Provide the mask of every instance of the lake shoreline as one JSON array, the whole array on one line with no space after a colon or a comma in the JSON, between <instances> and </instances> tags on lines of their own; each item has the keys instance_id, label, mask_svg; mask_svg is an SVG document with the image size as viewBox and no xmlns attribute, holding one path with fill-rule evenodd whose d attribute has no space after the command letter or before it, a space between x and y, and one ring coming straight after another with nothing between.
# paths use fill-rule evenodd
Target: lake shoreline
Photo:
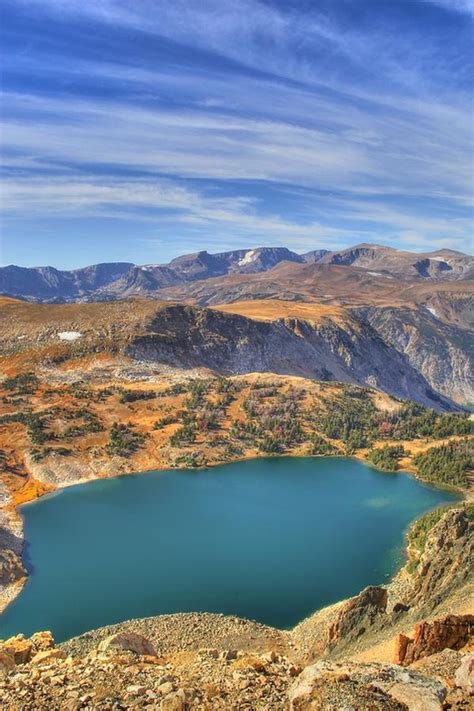
<instances>
[{"instance_id":1,"label":"lake shoreline","mask_svg":"<svg viewBox=\"0 0 474 711\"><path fill-rule=\"evenodd\" d=\"M77 486L98 481L102 479L119 479L123 477L134 477L147 473L169 471L184 471L188 472L214 469L219 466L231 466L240 462L277 459L316 459L326 458L331 460L338 459L356 460L364 464L368 467L382 474L400 473L407 474L428 488L434 490L443 490L438 487L415 476L414 472L404 469L400 469L395 472L386 472L370 465L364 459L362 455L341 455L325 457L321 455L295 455L290 454L276 457L267 455L263 456L250 455L236 458L231 461L219 463L213 463L209 466L200 468L156 466L146 470L119 473L114 476L100 476L84 481L71 481L48 491L42 491L40 495L27 501L23 501L15 507L15 514L22 519L21 512L22 507L43 498L56 495L66 489ZM23 580L7 587L0 599L0 614L4 612L10 604L21 592L28 579L26 576ZM406 563L407 549L405 541L404 550L404 562L394 572L390 579L391 581L397 575ZM451 490L449 493L456 493L460 498L460 505L466 497L465 492ZM418 518L418 516L409 523L410 528ZM453 506L457 505L453 501Z\"/></svg>"}]
</instances>

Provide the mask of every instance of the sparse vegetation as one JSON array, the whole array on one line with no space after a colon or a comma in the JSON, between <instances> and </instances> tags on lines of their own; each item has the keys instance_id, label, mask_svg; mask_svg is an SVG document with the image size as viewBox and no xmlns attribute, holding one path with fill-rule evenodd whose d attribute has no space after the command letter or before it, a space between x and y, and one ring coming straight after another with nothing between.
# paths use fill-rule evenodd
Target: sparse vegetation
<instances>
[{"instance_id":1,"label":"sparse vegetation","mask_svg":"<svg viewBox=\"0 0 474 711\"><path fill-rule=\"evenodd\" d=\"M39 385L33 376L25 374L7 380L13 397L3 396L10 408L18 407L17 411L0 416L0 425L23 423L36 458L43 459L49 446L58 453L61 442L74 441L79 451L83 446L82 439L94 433L93 446L104 447L108 454L130 456L143 445L149 429L155 430L161 448L169 445L188 458L190 450L202 452L208 462L228 461L248 452L275 455L298 451L317 456L348 455L389 439L385 446L374 447L367 453L367 460L378 468L390 471L397 470L400 457L412 455L394 442L403 438L449 437L473 431L473 424L465 413L438 414L413 402L401 403L397 409L380 410L370 390L335 382L318 384L313 388L278 379L197 378L171 385L164 389L110 386L99 389L88 386L84 381L36 392L34 398L18 395L19 390ZM433 483L454 486L465 486L467 481L467 459L454 444L447 454L422 453L414 461L420 476ZM103 440L99 435L105 429L101 415L119 404L138 403L131 410L132 421L125 425L114 424ZM145 402L160 397L160 416L153 420ZM40 398L55 398L54 407L39 409ZM56 403L65 401L64 407Z\"/></svg>"},{"instance_id":2,"label":"sparse vegetation","mask_svg":"<svg viewBox=\"0 0 474 711\"><path fill-rule=\"evenodd\" d=\"M18 395L26 395L33 394L39 388L39 379L33 372L25 372L4 380L1 384L4 389L10 391L14 391Z\"/></svg>"},{"instance_id":3,"label":"sparse vegetation","mask_svg":"<svg viewBox=\"0 0 474 711\"><path fill-rule=\"evenodd\" d=\"M148 400L156 398L156 394L155 391L149 390L134 390L126 389L121 392L119 400L122 403L129 403L134 402L140 400Z\"/></svg>"},{"instance_id":4,"label":"sparse vegetation","mask_svg":"<svg viewBox=\"0 0 474 711\"><path fill-rule=\"evenodd\" d=\"M131 423L125 424L121 424L113 422L110 432L110 439L106 449L109 454L125 457L129 456L142 446L145 438L143 434L138 432Z\"/></svg>"},{"instance_id":5,"label":"sparse vegetation","mask_svg":"<svg viewBox=\"0 0 474 711\"><path fill-rule=\"evenodd\" d=\"M68 448L62 447L52 447L48 446L41 448L34 448L30 451L30 455L33 461L38 462L42 460L48 456L53 455L68 456L72 454L72 450Z\"/></svg>"},{"instance_id":6,"label":"sparse vegetation","mask_svg":"<svg viewBox=\"0 0 474 711\"><path fill-rule=\"evenodd\" d=\"M449 413L439 414L414 402L409 402L402 403L398 410L392 413L387 413L379 418L378 434L383 437L408 440L424 437L438 439L455 435L465 435L474 434L474 422L469 419L468 413Z\"/></svg>"},{"instance_id":7,"label":"sparse vegetation","mask_svg":"<svg viewBox=\"0 0 474 711\"><path fill-rule=\"evenodd\" d=\"M191 424L185 424L178 429L174 432L170 439L170 445L174 447L186 446L194 443L196 436L196 432L195 427Z\"/></svg>"},{"instance_id":8,"label":"sparse vegetation","mask_svg":"<svg viewBox=\"0 0 474 711\"><path fill-rule=\"evenodd\" d=\"M308 450L308 454L312 456L320 455L323 456L329 456L337 454L340 454L340 452L337 448L322 437L316 433L311 435L310 442Z\"/></svg>"},{"instance_id":9,"label":"sparse vegetation","mask_svg":"<svg viewBox=\"0 0 474 711\"><path fill-rule=\"evenodd\" d=\"M313 423L316 429L331 439L340 440L346 445L347 452L351 453L358 449L370 446L375 437L377 429L377 418L378 412L372 400L366 390L358 390L354 388L346 388L342 393L329 398L323 406L317 406L313 416Z\"/></svg>"},{"instance_id":10,"label":"sparse vegetation","mask_svg":"<svg viewBox=\"0 0 474 711\"><path fill-rule=\"evenodd\" d=\"M154 423L153 427L156 431L157 430L163 429L167 425L175 423L177 421L175 416L171 415L168 415L161 418Z\"/></svg>"},{"instance_id":11,"label":"sparse vegetation","mask_svg":"<svg viewBox=\"0 0 474 711\"><path fill-rule=\"evenodd\" d=\"M413 573L418 565L420 558L424 551L429 532L435 526L450 507L448 506L441 506L429 512L417 520L410 528L408 532L407 537L409 555L408 572Z\"/></svg>"}]
</instances>

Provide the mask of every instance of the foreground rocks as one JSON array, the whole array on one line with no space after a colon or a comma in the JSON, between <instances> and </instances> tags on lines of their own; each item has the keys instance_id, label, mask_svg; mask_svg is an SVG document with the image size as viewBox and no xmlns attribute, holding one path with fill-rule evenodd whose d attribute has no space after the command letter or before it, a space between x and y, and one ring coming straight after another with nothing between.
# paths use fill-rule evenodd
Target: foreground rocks
<instances>
[{"instance_id":1,"label":"foreground rocks","mask_svg":"<svg viewBox=\"0 0 474 711\"><path fill-rule=\"evenodd\" d=\"M320 662L306 668L289 691L290 710L295 711L320 711L346 707L364 708L376 710L403 711L407 709L411 711L441 711L447 695L447 689L439 682L414 672L408 672L396 665L337 663Z\"/></svg>"},{"instance_id":2,"label":"foreground rocks","mask_svg":"<svg viewBox=\"0 0 474 711\"><path fill-rule=\"evenodd\" d=\"M282 642L271 636L252 641L268 650L263 652L218 647L179 649L172 628L175 621L178 633L184 629L179 616L166 616L166 628L172 637L167 645L160 642L160 617L140 621L150 628L150 638L126 628L111 634L91 634L87 644L80 638L58 647L49 632L38 633L27 639L20 635L0 644L0 706L7 711L57 711L149 709L153 711L284 711L348 711L439 711L474 708L474 654L450 649L424 658L408 668L392 664L319 661L302 669L293 659L294 651L289 644L284 655L272 648ZM186 615L187 623L203 624L202 615ZM237 624L236 618L231 618L230 626ZM254 625L242 619L243 626Z\"/></svg>"},{"instance_id":3,"label":"foreground rocks","mask_svg":"<svg viewBox=\"0 0 474 711\"><path fill-rule=\"evenodd\" d=\"M163 656L133 651L139 648L144 652L151 652L151 641L127 633L107 640L84 656L67 655L63 649L57 647L29 655L29 661L16 664L13 654L4 653L7 661L3 664L0 688L1 708L11 711L35 710L123 709L144 708L162 711L176 711L213 709L229 711L233 709L286 709L288 685L301 670L276 653L252 654L237 650L220 651L214 648L180 652ZM33 641L16 639L8 642L3 646L29 649Z\"/></svg>"}]
</instances>

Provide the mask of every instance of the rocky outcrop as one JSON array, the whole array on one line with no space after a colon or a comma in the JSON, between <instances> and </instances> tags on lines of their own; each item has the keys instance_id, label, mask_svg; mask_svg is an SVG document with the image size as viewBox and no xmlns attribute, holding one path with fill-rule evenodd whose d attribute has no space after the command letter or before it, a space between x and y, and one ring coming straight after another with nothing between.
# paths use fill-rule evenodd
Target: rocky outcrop
<instances>
[{"instance_id":1,"label":"rocky outcrop","mask_svg":"<svg viewBox=\"0 0 474 711\"><path fill-rule=\"evenodd\" d=\"M385 616L387 605L387 590L381 587L371 586L366 588L358 595L343 605L335 621L329 626L327 647L328 651L341 644L347 645L365 633L381 616Z\"/></svg>"},{"instance_id":2,"label":"rocky outcrop","mask_svg":"<svg viewBox=\"0 0 474 711\"><path fill-rule=\"evenodd\" d=\"M27 573L20 555L14 551L8 548L0 548L0 587L10 585L20 580L25 577Z\"/></svg>"},{"instance_id":3,"label":"rocky outcrop","mask_svg":"<svg viewBox=\"0 0 474 711\"><path fill-rule=\"evenodd\" d=\"M474 642L474 615L465 615L461 616L451 615L441 619L420 623L415 626L413 639L400 633L397 640L395 663L406 666L424 657L430 656L447 648L456 650L461 649L467 644Z\"/></svg>"},{"instance_id":4,"label":"rocky outcrop","mask_svg":"<svg viewBox=\"0 0 474 711\"><path fill-rule=\"evenodd\" d=\"M39 632L27 639L21 634L18 635L0 643L0 655L4 655L14 661L14 665L22 665L34 660L37 663L44 658L44 654L56 649L53 637L50 632Z\"/></svg>"},{"instance_id":5,"label":"rocky outcrop","mask_svg":"<svg viewBox=\"0 0 474 711\"><path fill-rule=\"evenodd\" d=\"M0 525L0 611L15 597L19 590L22 583L26 580L27 572L22 558L23 542L21 535L21 519L0 509L0 519L4 525ZM10 500L0 489L0 502L5 503Z\"/></svg>"},{"instance_id":6,"label":"rocky outcrop","mask_svg":"<svg viewBox=\"0 0 474 711\"><path fill-rule=\"evenodd\" d=\"M408 607L419 611L420 617L428 615L455 590L460 588L467 581L473 570L474 546L473 526L465 510L460 508L449 510L428 533L424 549L411 574L400 601ZM406 579L406 574L403 570L398 577ZM398 580L394 579L394 587L397 587Z\"/></svg>"}]
</instances>

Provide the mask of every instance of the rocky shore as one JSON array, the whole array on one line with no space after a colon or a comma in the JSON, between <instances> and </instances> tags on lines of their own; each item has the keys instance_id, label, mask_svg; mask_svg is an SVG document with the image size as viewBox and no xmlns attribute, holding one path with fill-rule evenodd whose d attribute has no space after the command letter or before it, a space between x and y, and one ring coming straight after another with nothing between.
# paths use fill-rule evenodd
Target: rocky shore
<instances>
[{"instance_id":1,"label":"rocky shore","mask_svg":"<svg viewBox=\"0 0 474 711\"><path fill-rule=\"evenodd\" d=\"M473 527L465 507L449 509L427 533L425 545L388 587L369 587L355 597L319 611L289 632L234 617L203 613L171 615L135 620L95 630L56 646L49 632L41 632L26 640L21 635L0 643L0 698L6 711L149 709L155 711L203 711L209 709L232 711L329 711L347 709L358 711L442 711L474 708L474 631L472 566L473 556Z\"/></svg>"}]
</instances>

